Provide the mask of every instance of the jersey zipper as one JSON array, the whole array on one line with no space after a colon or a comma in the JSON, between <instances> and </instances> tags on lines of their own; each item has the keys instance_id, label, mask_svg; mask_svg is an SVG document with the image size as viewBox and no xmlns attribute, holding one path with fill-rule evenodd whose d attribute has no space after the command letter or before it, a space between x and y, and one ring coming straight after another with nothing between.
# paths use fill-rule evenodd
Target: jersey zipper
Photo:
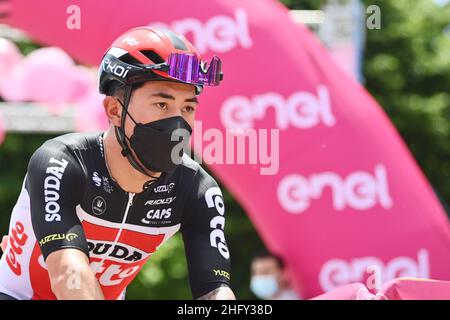
<instances>
[{"instance_id":1,"label":"jersey zipper","mask_svg":"<svg viewBox=\"0 0 450 320\"><path fill-rule=\"evenodd\" d=\"M135 195L135 193L128 192L128 201L125 210L121 225L113 243L113 244L108 251L104 254L104 258L100 261L99 266L102 266L104 262L107 258L109 254L114 248L118 241L122 232L128 216L132 205L133 205L133 199Z\"/></svg>"},{"instance_id":2,"label":"jersey zipper","mask_svg":"<svg viewBox=\"0 0 450 320\"><path fill-rule=\"evenodd\" d=\"M112 247L110 248L113 249L121 235L124 225L125 224L130 210L133 203L133 199L135 195L135 193L130 193L132 192L128 193L128 201L123 218L120 228L117 234Z\"/></svg>"}]
</instances>

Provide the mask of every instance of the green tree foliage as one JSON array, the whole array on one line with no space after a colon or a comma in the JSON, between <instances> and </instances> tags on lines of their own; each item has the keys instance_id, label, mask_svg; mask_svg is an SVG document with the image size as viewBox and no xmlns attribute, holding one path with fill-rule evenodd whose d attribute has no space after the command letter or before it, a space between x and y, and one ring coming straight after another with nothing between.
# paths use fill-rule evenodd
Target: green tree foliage
<instances>
[{"instance_id":1,"label":"green tree foliage","mask_svg":"<svg viewBox=\"0 0 450 320\"><path fill-rule=\"evenodd\" d=\"M450 200L450 112L450 5L440 7L430 0L417 0L413 1L403 0L366 0L366 5L375 4L381 8L381 29L368 30L364 69L367 88L383 107L398 130L425 174L436 190L448 204Z\"/></svg>"},{"instance_id":2,"label":"green tree foliage","mask_svg":"<svg viewBox=\"0 0 450 320\"><path fill-rule=\"evenodd\" d=\"M22 186L23 181L28 165L28 161L32 154L43 142L52 137L49 135L36 135L30 136L15 134L7 134L5 141L0 147L0 235L6 234L8 230L8 225L12 209L16 202Z\"/></svg>"},{"instance_id":3,"label":"green tree foliage","mask_svg":"<svg viewBox=\"0 0 450 320\"><path fill-rule=\"evenodd\" d=\"M280 2L284 4L287 7L292 10L317 10L321 8L326 2L326 0L305 0L307 1L301 0L280 0Z\"/></svg>"}]
</instances>

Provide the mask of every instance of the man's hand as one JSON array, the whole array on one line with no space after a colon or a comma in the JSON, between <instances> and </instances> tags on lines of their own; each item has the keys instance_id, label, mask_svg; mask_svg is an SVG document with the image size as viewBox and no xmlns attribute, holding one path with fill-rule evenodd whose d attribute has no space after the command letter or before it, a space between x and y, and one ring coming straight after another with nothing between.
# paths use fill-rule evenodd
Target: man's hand
<instances>
[{"instance_id":1,"label":"man's hand","mask_svg":"<svg viewBox=\"0 0 450 320\"><path fill-rule=\"evenodd\" d=\"M103 293L99 283L89 265L89 260L85 253L77 249L62 249L51 253L47 258L46 262L50 278L51 288L53 292L59 300L104 300Z\"/></svg>"},{"instance_id":2,"label":"man's hand","mask_svg":"<svg viewBox=\"0 0 450 320\"><path fill-rule=\"evenodd\" d=\"M1 249L4 253L6 250L6 248L8 244L8 236L6 235L4 236L3 236L0 246Z\"/></svg>"},{"instance_id":3,"label":"man's hand","mask_svg":"<svg viewBox=\"0 0 450 320\"><path fill-rule=\"evenodd\" d=\"M206 294L198 298L197 300L236 300L236 298L232 290L227 286L223 286L213 290Z\"/></svg>"}]
</instances>

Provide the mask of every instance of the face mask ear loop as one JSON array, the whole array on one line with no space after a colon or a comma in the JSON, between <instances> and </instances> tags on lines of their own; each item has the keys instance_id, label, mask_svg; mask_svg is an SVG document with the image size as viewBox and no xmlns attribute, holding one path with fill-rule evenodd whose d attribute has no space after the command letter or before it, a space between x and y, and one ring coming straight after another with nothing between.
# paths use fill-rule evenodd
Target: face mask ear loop
<instances>
[{"instance_id":1,"label":"face mask ear loop","mask_svg":"<svg viewBox=\"0 0 450 320\"><path fill-rule=\"evenodd\" d=\"M128 110L129 98L128 101L124 101L127 103L122 103L117 97L117 100L121 105L123 107L122 111L121 128L123 127L124 128L125 121L124 120L126 115L128 115L134 123L136 126L137 124L137 123L128 111L127 108ZM131 96L131 93L130 94Z\"/></svg>"},{"instance_id":2,"label":"face mask ear loop","mask_svg":"<svg viewBox=\"0 0 450 320\"><path fill-rule=\"evenodd\" d=\"M126 141L126 140L130 141L130 139L126 136L124 128L125 128L125 118L127 114L128 114L134 123L137 124L136 122L129 113L127 109L129 104L132 92L132 86L128 85L125 89L124 103L117 99L122 107L121 119L121 123L120 127L115 126L115 131L116 137L122 149L121 154L126 157L131 165L137 170L145 175L153 179L148 181L144 185L144 190L147 189L150 184L160 178L147 173L144 168L140 165L134 157Z\"/></svg>"}]
</instances>

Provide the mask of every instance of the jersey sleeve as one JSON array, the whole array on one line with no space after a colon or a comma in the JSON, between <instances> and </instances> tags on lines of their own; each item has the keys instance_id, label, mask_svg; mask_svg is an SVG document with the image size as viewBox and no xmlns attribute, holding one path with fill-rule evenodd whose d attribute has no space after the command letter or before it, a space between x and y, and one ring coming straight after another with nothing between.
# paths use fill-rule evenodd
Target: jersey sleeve
<instances>
[{"instance_id":1,"label":"jersey sleeve","mask_svg":"<svg viewBox=\"0 0 450 320\"><path fill-rule=\"evenodd\" d=\"M193 297L195 299L223 285L230 286L230 254L227 245L224 233L225 221L225 210L223 197L220 189L215 180L202 169L200 167L200 171L196 175L192 190L183 217L181 228L185 249L189 274L189 280Z\"/></svg>"},{"instance_id":2,"label":"jersey sleeve","mask_svg":"<svg viewBox=\"0 0 450 320\"><path fill-rule=\"evenodd\" d=\"M41 249L44 259L52 252L65 248L75 248L83 251L89 256L88 246L82 226L76 214L76 207L79 203L84 193L85 175L84 171L73 152L62 142L55 140L49 140L36 150L29 162L25 186L28 192L30 199L31 219L34 233Z\"/></svg>"}]
</instances>

